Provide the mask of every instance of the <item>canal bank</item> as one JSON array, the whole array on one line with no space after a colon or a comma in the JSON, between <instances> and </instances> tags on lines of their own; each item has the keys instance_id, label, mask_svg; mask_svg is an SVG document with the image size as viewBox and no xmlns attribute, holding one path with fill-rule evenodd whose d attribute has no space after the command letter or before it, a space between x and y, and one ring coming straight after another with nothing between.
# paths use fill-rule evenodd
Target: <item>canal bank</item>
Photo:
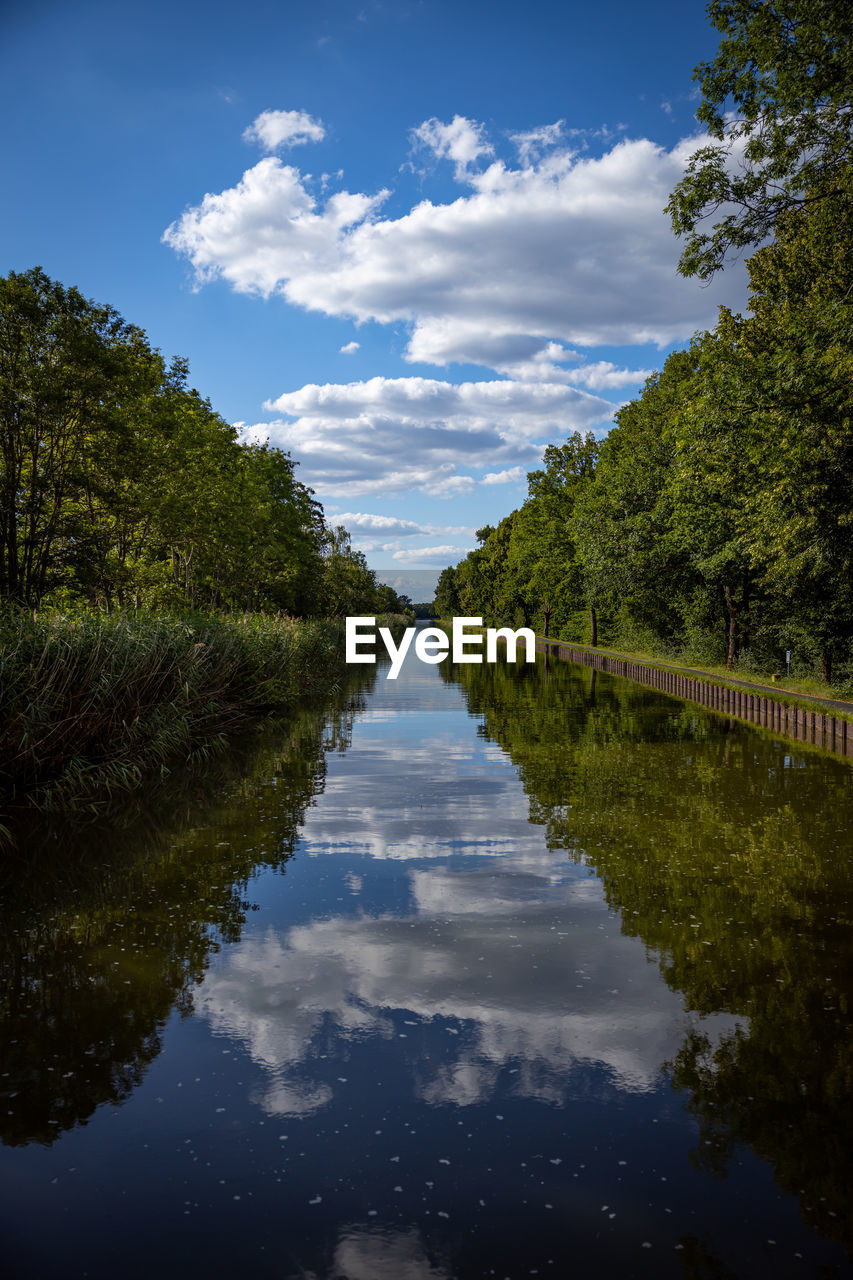
<instances>
[{"instance_id":1,"label":"canal bank","mask_svg":"<svg viewBox=\"0 0 853 1280\"><path fill-rule=\"evenodd\" d=\"M806 695L791 695L790 701L774 693L771 697L769 687L731 678L724 681L707 673L664 663L641 662L628 656L563 641L536 637L537 650L567 661L633 680L645 686L697 703L706 708L793 739L853 758L853 722L845 717L853 714L853 703L822 699Z\"/></svg>"}]
</instances>

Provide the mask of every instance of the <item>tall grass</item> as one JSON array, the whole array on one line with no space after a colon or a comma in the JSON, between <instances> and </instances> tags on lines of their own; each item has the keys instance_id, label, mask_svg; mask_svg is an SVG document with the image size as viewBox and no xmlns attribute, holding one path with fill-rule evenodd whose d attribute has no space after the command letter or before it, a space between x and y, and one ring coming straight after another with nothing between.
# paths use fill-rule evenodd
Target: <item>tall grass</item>
<instances>
[{"instance_id":1,"label":"tall grass","mask_svg":"<svg viewBox=\"0 0 853 1280\"><path fill-rule=\"evenodd\" d=\"M134 788L146 776L164 774L173 763L199 759L225 744L228 735L245 728L267 713L284 711L300 697L329 689L344 671L343 627L336 621L305 621L261 615L232 618L47 613L42 615L8 611L0 615L0 807L5 815L32 804L44 810L95 809L103 798Z\"/></svg>"}]
</instances>

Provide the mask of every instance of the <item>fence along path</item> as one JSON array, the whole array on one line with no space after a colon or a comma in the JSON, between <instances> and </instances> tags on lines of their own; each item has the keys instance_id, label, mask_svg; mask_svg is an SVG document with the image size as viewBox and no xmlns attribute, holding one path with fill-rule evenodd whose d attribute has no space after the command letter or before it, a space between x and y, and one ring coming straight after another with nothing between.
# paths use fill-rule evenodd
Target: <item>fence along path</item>
<instances>
[{"instance_id":1,"label":"fence along path","mask_svg":"<svg viewBox=\"0 0 853 1280\"><path fill-rule=\"evenodd\" d=\"M537 639L536 648L562 659L626 678L677 697L693 701L710 709L755 724L779 734L853 758L853 722L823 712L790 705L764 695L722 685L715 682L589 649L578 648L566 642Z\"/></svg>"}]
</instances>

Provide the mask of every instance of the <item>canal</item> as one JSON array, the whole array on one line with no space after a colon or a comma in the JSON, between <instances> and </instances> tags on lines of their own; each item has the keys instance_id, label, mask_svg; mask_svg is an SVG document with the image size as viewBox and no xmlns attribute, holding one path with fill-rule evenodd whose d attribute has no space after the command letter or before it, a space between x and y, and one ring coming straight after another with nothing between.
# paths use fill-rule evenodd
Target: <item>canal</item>
<instances>
[{"instance_id":1,"label":"canal","mask_svg":"<svg viewBox=\"0 0 853 1280\"><path fill-rule=\"evenodd\" d=\"M467 1280L476 1277L832 1277L852 1274L853 1104L853 771L848 763L629 682L540 657L535 668L427 666L409 657L397 681L372 676L325 708L302 709L285 729L239 745L230 756L77 833L34 828L4 866L0 1005L0 1221L4 1274L16 1279L239 1276L291 1280Z\"/></svg>"}]
</instances>

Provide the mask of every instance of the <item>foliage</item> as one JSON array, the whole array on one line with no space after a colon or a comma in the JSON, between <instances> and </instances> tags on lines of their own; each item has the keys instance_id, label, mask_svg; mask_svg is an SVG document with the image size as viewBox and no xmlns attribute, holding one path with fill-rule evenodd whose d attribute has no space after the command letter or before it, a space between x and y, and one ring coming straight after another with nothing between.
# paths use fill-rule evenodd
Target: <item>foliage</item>
<instances>
[{"instance_id":1,"label":"foliage","mask_svg":"<svg viewBox=\"0 0 853 1280\"><path fill-rule=\"evenodd\" d=\"M592 482L600 446L592 435L573 434L564 445L546 447L543 469L528 474L528 500L495 527L487 526L476 532L480 545L457 566L442 570L436 594L436 610L439 617L458 615L481 616L488 622L509 621L555 633L567 638L579 638L576 612L584 607L582 568L571 517L582 493Z\"/></svg>"},{"instance_id":2,"label":"foliage","mask_svg":"<svg viewBox=\"0 0 853 1280\"><path fill-rule=\"evenodd\" d=\"M270 445L240 444L236 433L188 383L185 361L166 362L140 329L125 322L113 308L88 301L75 289L61 286L38 268L0 280L0 600L29 604L83 602L108 610L132 607L283 611L297 616L401 611L402 603L390 588L378 587L361 554L353 550L345 530L329 530L311 490L295 478L296 461Z\"/></svg>"},{"instance_id":3,"label":"foliage","mask_svg":"<svg viewBox=\"0 0 853 1280\"><path fill-rule=\"evenodd\" d=\"M97 809L113 794L135 788L144 776L163 776L172 764L206 758L232 735L267 714L285 712L301 698L330 689L345 671L342 627L336 622L254 614L231 618L202 615L106 615L96 611L71 614L10 612L0 615L0 802L7 815L33 804L48 810ZM407 620L384 617L379 622L399 628Z\"/></svg>"},{"instance_id":4,"label":"foliage","mask_svg":"<svg viewBox=\"0 0 853 1280\"><path fill-rule=\"evenodd\" d=\"M680 265L683 274L708 278L723 265L728 252L759 245L775 231L782 216L817 202L827 202L831 209L851 191L853 76L853 12L846 0L711 0L707 15L722 37L716 57L693 71L703 93L698 115L714 141L692 155L686 175L676 187L667 207L676 234L688 236ZM701 225L708 219L716 219L708 231Z\"/></svg>"}]
</instances>

